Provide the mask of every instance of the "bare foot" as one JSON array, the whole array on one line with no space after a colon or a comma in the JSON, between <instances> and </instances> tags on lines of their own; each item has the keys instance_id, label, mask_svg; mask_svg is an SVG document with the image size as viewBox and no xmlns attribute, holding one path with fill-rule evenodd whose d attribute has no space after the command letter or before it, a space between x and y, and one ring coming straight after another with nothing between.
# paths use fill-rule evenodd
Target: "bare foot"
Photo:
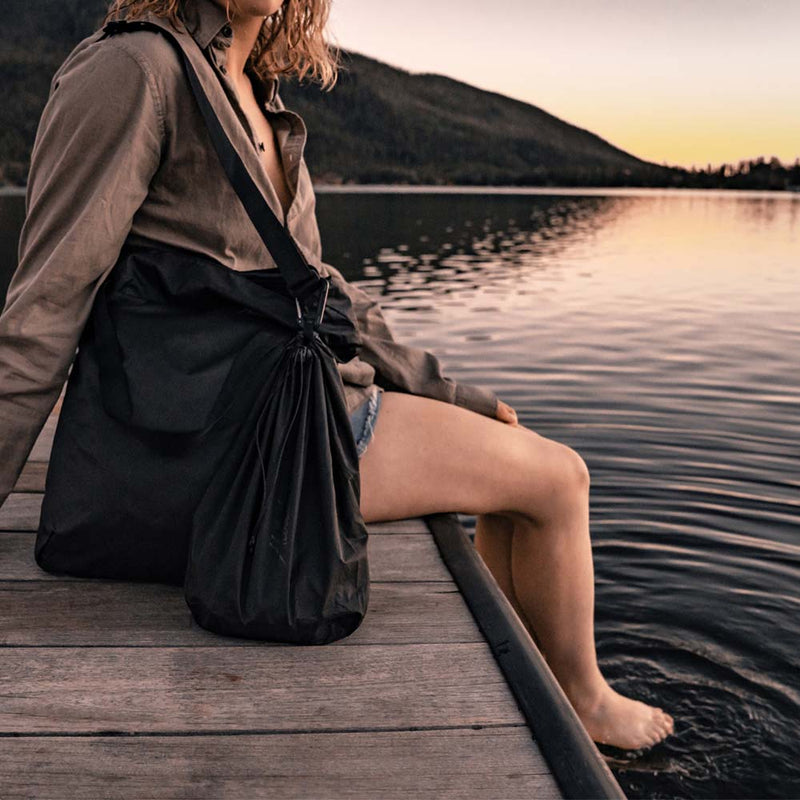
<instances>
[{"instance_id":1,"label":"bare foot","mask_svg":"<svg viewBox=\"0 0 800 800\"><path fill-rule=\"evenodd\" d=\"M650 747L674 732L674 722L672 717L661 709L621 695L607 684L593 700L585 702L579 700L571 701L579 717L593 741L614 746L623 749L637 749Z\"/></svg>"}]
</instances>

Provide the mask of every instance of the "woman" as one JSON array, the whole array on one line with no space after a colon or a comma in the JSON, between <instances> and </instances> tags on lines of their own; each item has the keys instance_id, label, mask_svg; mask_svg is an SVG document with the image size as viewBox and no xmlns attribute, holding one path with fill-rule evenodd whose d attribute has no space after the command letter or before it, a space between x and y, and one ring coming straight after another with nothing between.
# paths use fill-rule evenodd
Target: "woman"
<instances>
[{"instance_id":1,"label":"woman","mask_svg":"<svg viewBox=\"0 0 800 800\"><path fill-rule=\"evenodd\" d=\"M514 410L489 390L446 379L434 354L395 341L376 302L322 260L312 184L302 155L307 132L301 116L285 108L277 92L279 74L314 75L327 87L335 83L336 63L322 36L330 0L115 0L106 16L150 19L181 33L191 47L193 63L226 130L277 215L283 219L306 257L351 298L365 343L361 355L340 368L360 458L362 512L366 523L456 510L477 516L476 547L540 648L593 740L629 749L651 746L673 731L673 719L662 710L618 694L607 683L597 665L593 629L594 579L588 519L589 474L578 453L519 424ZM97 290L113 266L123 242L163 242L205 253L235 271L274 266L220 167L173 48L158 32L146 31L102 39L99 30L78 44L55 74L32 154L19 261L0 322L0 502L7 496L61 390Z\"/></svg>"}]
</instances>

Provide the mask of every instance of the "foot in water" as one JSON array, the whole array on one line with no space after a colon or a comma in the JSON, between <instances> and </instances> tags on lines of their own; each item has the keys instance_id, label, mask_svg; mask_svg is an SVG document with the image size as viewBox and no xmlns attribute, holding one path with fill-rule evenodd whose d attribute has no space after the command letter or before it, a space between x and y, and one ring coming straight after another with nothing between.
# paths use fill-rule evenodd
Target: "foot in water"
<instances>
[{"instance_id":1,"label":"foot in water","mask_svg":"<svg viewBox=\"0 0 800 800\"><path fill-rule=\"evenodd\" d=\"M674 719L662 709L621 695L604 682L604 687L590 699L570 699L575 710L593 741L623 749L638 749L651 747L674 732Z\"/></svg>"}]
</instances>

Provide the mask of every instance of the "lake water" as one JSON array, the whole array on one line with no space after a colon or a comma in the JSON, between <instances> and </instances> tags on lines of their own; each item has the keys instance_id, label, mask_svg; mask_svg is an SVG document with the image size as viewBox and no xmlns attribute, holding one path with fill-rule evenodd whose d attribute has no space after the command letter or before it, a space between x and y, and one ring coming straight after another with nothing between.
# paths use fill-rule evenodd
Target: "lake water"
<instances>
[{"instance_id":1,"label":"lake water","mask_svg":"<svg viewBox=\"0 0 800 800\"><path fill-rule=\"evenodd\" d=\"M601 747L629 798L799 798L798 734L800 708L800 196L751 192L644 190L421 191L373 188L366 190L318 190L318 213L326 260L379 299L397 338L436 352L450 377L491 387L517 410L521 423L582 453L592 475L590 506L596 582L596 635L601 668L617 691L666 708L675 718L676 734L641 756ZM20 218L21 197L0 197L5 264L11 264L9 226ZM461 516L471 530L475 518Z\"/></svg>"}]
</instances>

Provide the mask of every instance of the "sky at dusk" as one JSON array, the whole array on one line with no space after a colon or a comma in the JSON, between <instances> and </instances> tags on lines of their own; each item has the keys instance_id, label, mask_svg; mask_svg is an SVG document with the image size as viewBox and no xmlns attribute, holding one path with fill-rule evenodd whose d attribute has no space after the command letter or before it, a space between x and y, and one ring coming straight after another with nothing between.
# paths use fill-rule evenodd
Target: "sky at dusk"
<instances>
[{"instance_id":1,"label":"sky at dusk","mask_svg":"<svg viewBox=\"0 0 800 800\"><path fill-rule=\"evenodd\" d=\"M329 32L334 43L412 72L435 72L533 104L565 121L592 132L636 156L660 164L701 167L763 156L775 156L787 164L800 155L800 0L402 0L333 0Z\"/></svg>"}]
</instances>

